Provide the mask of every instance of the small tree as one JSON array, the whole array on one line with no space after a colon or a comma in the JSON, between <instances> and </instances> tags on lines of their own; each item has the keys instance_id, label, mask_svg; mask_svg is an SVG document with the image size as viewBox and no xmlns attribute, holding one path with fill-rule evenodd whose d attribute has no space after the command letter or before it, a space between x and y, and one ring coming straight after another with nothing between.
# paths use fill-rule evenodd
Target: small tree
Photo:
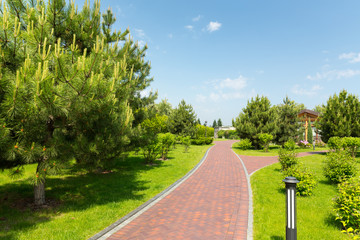
<instances>
[{"instance_id":1,"label":"small tree","mask_svg":"<svg viewBox=\"0 0 360 240\"><path fill-rule=\"evenodd\" d=\"M274 137L270 134L265 133L261 134L260 133L259 138L260 142L263 146L265 152L269 152L268 151L269 144L273 138Z\"/></svg>"},{"instance_id":2,"label":"small tree","mask_svg":"<svg viewBox=\"0 0 360 240\"><path fill-rule=\"evenodd\" d=\"M182 137L181 142L184 146L184 152L187 153L189 148L191 144L191 140L190 136L185 136L187 137Z\"/></svg>"},{"instance_id":3,"label":"small tree","mask_svg":"<svg viewBox=\"0 0 360 240\"><path fill-rule=\"evenodd\" d=\"M175 143L175 135L174 135L170 133L161 133L159 134L158 135L158 141L160 145L160 151L161 157L164 161L165 160L168 158L168 154L171 148Z\"/></svg>"},{"instance_id":4,"label":"small tree","mask_svg":"<svg viewBox=\"0 0 360 240\"><path fill-rule=\"evenodd\" d=\"M218 126L216 120L214 120L212 126L214 128L216 128Z\"/></svg>"}]
</instances>

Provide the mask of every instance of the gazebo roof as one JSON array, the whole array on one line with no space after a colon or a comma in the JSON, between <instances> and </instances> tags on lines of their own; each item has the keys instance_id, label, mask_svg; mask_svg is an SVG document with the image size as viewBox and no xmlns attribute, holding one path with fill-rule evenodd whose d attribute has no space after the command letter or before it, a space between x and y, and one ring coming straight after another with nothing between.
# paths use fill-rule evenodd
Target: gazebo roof
<instances>
[{"instance_id":1,"label":"gazebo roof","mask_svg":"<svg viewBox=\"0 0 360 240\"><path fill-rule=\"evenodd\" d=\"M320 113L312 110L307 109L303 109L303 111L302 109L298 115L299 118L311 118L311 120L316 119L320 116Z\"/></svg>"}]
</instances>

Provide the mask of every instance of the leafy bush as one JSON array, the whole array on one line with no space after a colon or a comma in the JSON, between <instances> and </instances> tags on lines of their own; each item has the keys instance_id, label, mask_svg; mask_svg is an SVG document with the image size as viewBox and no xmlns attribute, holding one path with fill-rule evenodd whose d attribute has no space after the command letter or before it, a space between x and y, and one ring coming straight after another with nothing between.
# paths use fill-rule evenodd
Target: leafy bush
<instances>
[{"instance_id":1,"label":"leafy bush","mask_svg":"<svg viewBox=\"0 0 360 240\"><path fill-rule=\"evenodd\" d=\"M273 137L271 134L263 133L259 135L259 140L263 147L265 152L268 152L268 149L270 141L274 138Z\"/></svg>"},{"instance_id":2,"label":"leafy bush","mask_svg":"<svg viewBox=\"0 0 360 240\"><path fill-rule=\"evenodd\" d=\"M243 139L238 143L238 147L243 150L246 150L251 148L252 146L252 144L250 140L246 138L247 139Z\"/></svg>"},{"instance_id":3,"label":"leafy bush","mask_svg":"<svg viewBox=\"0 0 360 240\"><path fill-rule=\"evenodd\" d=\"M287 142L285 142L283 147L285 148L283 149L290 150L295 150L296 146L296 144L294 140L292 139L288 140Z\"/></svg>"},{"instance_id":4,"label":"leafy bush","mask_svg":"<svg viewBox=\"0 0 360 240\"><path fill-rule=\"evenodd\" d=\"M338 195L334 199L334 205L333 209L336 215L336 219L341 221L343 225L346 232L354 232L356 233L360 231L360 177L355 177L347 179L338 185Z\"/></svg>"},{"instance_id":5,"label":"leafy bush","mask_svg":"<svg viewBox=\"0 0 360 240\"><path fill-rule=\"evenodd\" d=\"M340 151L343 147L343 139L339 137L335 136L337 137L333 137L329 138L329 139L327 143L328 147L332 150L336 151Z\"/></svg>"},{"instance_id":6,"label":"leafy bush","mask_svg":"<svg viewBox=\"0 0 360 240\"><path fill-rule=\"evenodd\" d=\"M295 166L298 162L297 155L293 150L289 150L282 148L280 148L278 155L278 159L282 167L283 172L284 171L291 167Z\"/></svg>"},{"instance_id":7,"label":"leafy bush","mask_svg":"<svg viewBox=\"0 0 360 240\"><path fill-rule=\"evenodd\" d=\"M356 172L356 167L355 162L349 154L345 151L339 151L337 152L329 152L326 157L324 169L324 175L330 180L337 183L342 181L347 178L354 176Z\"/></svg>"},{"instance_id":8,"label":"leafy bush","mask_svg":"<svg viewBox=\"0 0 360 240\"><path fill-rule=\"evenodd\" d=\"M156 137L158 137L158 141L160 145L160 150L162 159L165 160L167 159L168 153L170 149L171 146L176 143L175 135L174 135L170 133L161 133Z\"/></svg>"},{"instance_id":9,"label":"leafy bush","mask_svg":"<svg viewBox=\"0 0 360 240\"><path fill-rule=\"evenodd\" d=\"M286 169L283 173L285 177L290 176L294 176L297 180L301 181L297 184L297 190L296 194L299 196L308 196L312 195L313 190L315 187L317 183L313 173L308 170L307 168L302 165L294 165L291 167Z\"/></svg>"}]
</instances>

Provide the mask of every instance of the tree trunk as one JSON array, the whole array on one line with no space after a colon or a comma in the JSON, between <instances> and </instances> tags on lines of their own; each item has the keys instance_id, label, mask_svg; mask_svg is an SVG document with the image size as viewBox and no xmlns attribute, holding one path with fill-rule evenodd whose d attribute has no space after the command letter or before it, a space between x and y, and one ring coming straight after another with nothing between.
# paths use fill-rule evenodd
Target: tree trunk
<instances>
[{"instance_id":1,"label":"tree trunk","mask_svg":"<svg viewBox=\"0 0 360 240\"><path fill-rule=\"evenodd\" d=\"M38 184L34 186L34 195L35 205L37 206L44 205L45 203L45 182L39 182Z\"/></svg>"}]
</instances>

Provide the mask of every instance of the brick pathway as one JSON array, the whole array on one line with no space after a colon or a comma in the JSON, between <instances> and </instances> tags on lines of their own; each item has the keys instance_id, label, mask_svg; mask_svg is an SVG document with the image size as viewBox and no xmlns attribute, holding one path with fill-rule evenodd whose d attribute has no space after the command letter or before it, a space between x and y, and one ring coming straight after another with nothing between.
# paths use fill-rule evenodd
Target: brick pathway
<instances>
[{"instance_id":1,"label":"brick pathway","mask_svg":"<svg viewBox=\"0 0 360 240\"><path fill-rule=\"evenodd\" d=\"M215 142L215 146L211 149L204 163L191 176L168 195L123 227L114 232L108 239L113 240L117 239L128 240L177 239L188 239L195 240L199 239L214 240L247 239L249 208L253 205L249 204L249 191L246 173L240 160L230 148L235 141L221 141ZM277 162L277 157L256 157L239 155L249 174L263 167L271 164ZM298 156L304 156L314 153L303 153Z\"/></svg>"},{"instance_id":2,"label":"brick pathway","mask_svg":"<svg viewBox=\"0 0 360 240\"><path fill-rule=\"evenodd\" d=\"M139 240L162 239L209 239L213 240L218 239L246 239L247 229L248 205L248 193L247 180L241 163L239 159L231 150L231 146L234 141L224 141L215 143L217 144L210 150L206 160L195 173L172 192L152 207L108 238L109 239Z\"/></svg>"}]
</instances>

